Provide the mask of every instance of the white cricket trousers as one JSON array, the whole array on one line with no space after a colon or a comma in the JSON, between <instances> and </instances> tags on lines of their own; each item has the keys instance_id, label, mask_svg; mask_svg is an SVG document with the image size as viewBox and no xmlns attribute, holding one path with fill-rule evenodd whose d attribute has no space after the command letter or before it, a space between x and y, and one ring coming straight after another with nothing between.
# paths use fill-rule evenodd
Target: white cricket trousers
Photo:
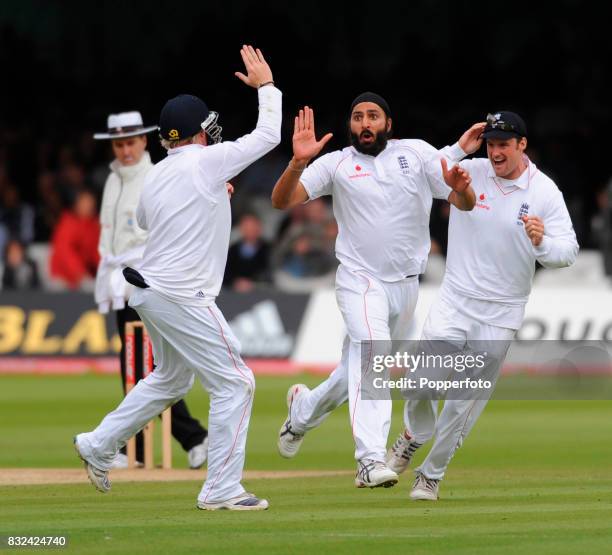
<instances>
[{"instance_id":1,"label":"white cricket trousers","mask_svg":"<svg viewBox=\"0 0 612 555\"><path fill-rule=\"evenodd\" d=\"M131 295L129 304L138 312L151 338L156 366L154 372L138 383L115 410L107 415L93 432L78 435L79 445L86 458L95 466L103 470L109 470L118 450L136 433L166 408L185 396L192 386L196 375L210 396L208 469L207 478L198 497L201 502L217 502L237 496L245 491L240 482L245 458L245 446L255 387L254 374L244 363L240 355L240 345L215 303L207 307L189 306L174 303L150 289L138 289Z\"/></svg>"},{"instance_id":2,"label":"white cricket trousers","mask_svg":"<svg viewBox=\"0 0 612 555\"><path fill-rule=\"evenodd\" d=\"M355 460L368 459L384 462L392 409L392 400L362 400L360 395L362 372L362 346L372 354L385 354L380 349L390 349L390 339L406 339L418 298L418 277L413 277L394 282L383 282L361 271L349 270L340 264L336 277L336 298L348 332L343 343L341 362L324 382L311 391L298 396L292 405L291 414L292 429L298 433L303 433L320 425L330 412L348 399L350 423L356 447ZM372 371L370 362L368 371Z\"/></svg>"},{"instance_id":3,"label":"white cricket trousers","mask_svg":"<svg viewBox=\"0 0 612 555\"><path fill-rule=\"evenodd\" d=\"M409 433L417 443L424 444L434 436L434 442L425 460L416 470L431 479L441 480L455 452L462 444L487 404L488 399L481 398L464 400L445 400L443 408L438 417L438 400L409 400L405 403L404 422ZM479 321L461 312L462 299L458 296L450 298L442 293L431 307L422 335L424 340L441 341L449 342L461 349L470 348L477 350L485 350L494 365L489 379L497 380L502 365L516 330L490 325Z\"/></svg>"}]
</instances>

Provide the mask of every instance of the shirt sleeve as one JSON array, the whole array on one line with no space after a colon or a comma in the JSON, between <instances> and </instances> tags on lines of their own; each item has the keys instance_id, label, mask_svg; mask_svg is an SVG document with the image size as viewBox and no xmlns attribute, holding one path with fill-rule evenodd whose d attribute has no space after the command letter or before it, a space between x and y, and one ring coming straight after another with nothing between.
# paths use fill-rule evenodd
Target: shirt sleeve
<instances>
[{"instance_id":1,"label":"shirt sleeve","mask_svg":"<svg viewBox=\"0 0 612 555\"><path fill-rule=\"evenodd\" d=\"M457 143L451 146L447 146L440 150L437 150L429 144L422 142L425 146L423 154L424 158L423 163L423 170L431 191L434 198L447 200L453 189L446 184L443 178L440 160L442 157L446 158L449 168L453 166L466 156L466 153L461 149Z\"/></svg>"},{"instance_id":2,"label":"shirt sleeve","mask_svg":"<svg viewBox=\"0 0 612 555\"><path fill-rule=\"evenodd\" d=\"M454 144L449 146L445 146L444 148L440 149L440 153L449 160L455 163L457 163L464 159L468 154L460 147L458 141Z\"/></svg>"},{"instance_id":3,"label":"shirt sleeve","mask_svg":"<svg viewBox=\"0 0 612 555\"><path fill-rule=\"evenodd\" d=\"M258 89L259 105L259 115L256 127L252 132L234 141L223 142L203 149L201 161L202 168L206 173L215 172L214 183L223 183L236 176L247 167L270 151L280 143L281 135L282 109L282 93L276 87L267 85Z\"/></svg>"},{"instance_id":4,"label":"shirt sleeve","mask_svg":"<svg viewBox=\"0 0 612 555\"><path fill-rule=\"evenodd\" d=\"M300 180L309 197L309 200L313 200L319 197L332 194L333 188L333 179L338 163L334 163L336 157L333 152L319 158L309 165L301 175Z\"/></svg>"},{"instance_id":5,"label":"shirt sleeve","mask_svg":"<svg viewBox=\"0 0 612 555\"><path fill-rule=\"evenodd\" d=\"M136 218L138 225L143 231L148 229L146 220L146 216L145 211L142 200L142 194L137 206L136 213Z\"/></svg>"},{"instance_id":6,"label":"shirt sleeve","mask_svg":"<svg viewBox=\"0 0 612 555\"><path fill-rule=\"evenodd\" d=\"M538 247L532 246L533 251L537 259L545 268L561 268L570 266L575 262L579 249L571 219L561 192L557 189L551 196L544 212L541 217L544 224L544 238Z\"/></svg>"}]
</instances>

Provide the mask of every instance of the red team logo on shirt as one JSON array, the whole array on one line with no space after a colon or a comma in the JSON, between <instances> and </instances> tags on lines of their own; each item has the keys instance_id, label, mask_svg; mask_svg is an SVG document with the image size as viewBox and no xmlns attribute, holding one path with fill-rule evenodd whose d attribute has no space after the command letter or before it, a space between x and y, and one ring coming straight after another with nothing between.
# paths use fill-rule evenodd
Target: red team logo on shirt
<instances>
[{"instance_id":1,"label":"red team logo on shirt","mask_svg":"<svg viewBox=\"0 0 612 555\"><path fill-rule=\"evenodd\" d=\"M356 172L358 172L357 174L351 175L348 177L352 179L354 178L358 178L371 176L371 174L367 172L362 173L358 173L362 171L362 168L358 163L355 167Z\"/></svg>"},{"instance_id":2,"label":"red team logo on shirt","mask_svg":"<svg viewBox=\"0 0 612 555\"><path fill-rule=\"evenodd\" d=\"M475 206L486 210L490 210L490 206L486 204L485 205L486 195L482 192L478 197L478 201L477 201Z\"/></svg>"}]
</instances>

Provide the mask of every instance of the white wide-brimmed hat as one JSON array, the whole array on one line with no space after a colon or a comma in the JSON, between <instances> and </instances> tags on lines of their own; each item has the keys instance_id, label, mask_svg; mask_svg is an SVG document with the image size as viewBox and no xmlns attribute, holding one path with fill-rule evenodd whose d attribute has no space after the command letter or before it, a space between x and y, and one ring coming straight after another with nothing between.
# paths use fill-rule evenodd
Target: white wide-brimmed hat
<instances>
[{"instance_id":1,"label":"white wide-brimmed hat","mask_svg":"<svg viewBox=\"0 0 612 555\"><path fill-rule=\"evenodd\" d=\"M141 114L137 111L132 111L109 115L107 123L108 131L103 133L94 133L94 139L117 139L131 137L145 134L158 129L158 126L144 126Z\"/></svg>"}]
</instances>

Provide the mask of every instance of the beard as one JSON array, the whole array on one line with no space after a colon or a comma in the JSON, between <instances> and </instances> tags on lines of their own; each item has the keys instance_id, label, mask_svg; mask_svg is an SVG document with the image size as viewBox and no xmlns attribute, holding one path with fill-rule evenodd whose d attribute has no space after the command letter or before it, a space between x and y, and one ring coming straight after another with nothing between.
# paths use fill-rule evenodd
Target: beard
<instances>
[{"instance_id":1,"label":"beard","mask_svg":"<svg viewBox=\"0 0 612 555\"><path fill-rule=\"evenodd\" d=\"M375 157L384 150L391 135L391 130L387 131L382 131L375 134L368 131L364 131L359 135L352 132L349 127L349 136L350 142L358 152ZM374 141L369 144L364 144L359 141L361 137L368 133L372 136L375 136Z\"/></svg>"}]
</instances>

